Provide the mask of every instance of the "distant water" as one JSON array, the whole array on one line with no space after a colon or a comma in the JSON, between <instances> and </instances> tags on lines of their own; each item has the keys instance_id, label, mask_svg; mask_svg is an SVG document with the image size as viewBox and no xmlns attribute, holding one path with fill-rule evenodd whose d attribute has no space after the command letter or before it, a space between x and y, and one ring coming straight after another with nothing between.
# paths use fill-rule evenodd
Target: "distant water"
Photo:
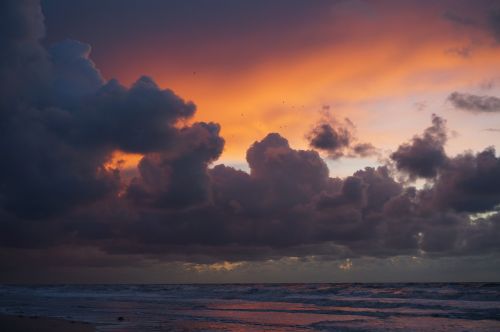
<instances>
[{"instance_id":1,"label":"distant water","mask_svg":"<svg viewBox=\"0 0 500 332\"><path fill-rule=\"evenodd\" d=\"M97 325L99 331L129 332L160 331L500 331L500 283L428 283L424 284L231 284L209 285L84 285L24 286L0 285L0 312L11 314L36 315L85 321ZM118 321L117 317L124 317L124 321Z\"/></svg>"}]
</instances>

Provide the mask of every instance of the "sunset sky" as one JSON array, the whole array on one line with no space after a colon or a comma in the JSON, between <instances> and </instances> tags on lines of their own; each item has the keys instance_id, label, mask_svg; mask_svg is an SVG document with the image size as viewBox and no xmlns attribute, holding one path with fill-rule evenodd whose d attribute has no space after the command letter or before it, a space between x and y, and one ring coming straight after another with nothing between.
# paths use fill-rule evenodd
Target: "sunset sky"
<instances>
[{"instance_id":1,"label":"sunset sky","mask_svg":"<svg viewBox=\"0 0 500 332\"><path fill-rule=\"evenodd\" d=\"M138 5L137 1L110 1L102 3L90 1L44 1L48 44L70 37L92 45L91 56L105 79L115 78L128 86L143 74L153 77L160 87L171 89L183 98L196 102L197 112L194 121L215 121L221 124L221 134L226 140L224 152L219 161L227 163L245 164L245 149L271 131L284 135L295 148L308 148L304 135L319 117L325 105L338 118L348 117L356 124L358 138L366 140L383 150L391 150L427 125L432 113L443 115L457 134L446 148L453 154L467 149L480 150L498 140L498 133L483 130L500 125L500 120L493 115L479 116L458 112L445 100L452 91L496 95L500 50L497 46L500 30L491 11L495 1L218 1L145 1ZM352 173L357 166L331 165ZM338 161L350 164L354 161Z\"/></svg>"},{"instance_id":2,"label":"sunset sky","mask_svg":"<svg viewBox=\"0 0 500 332\"><path fill-rule=\"evenodd\" d=\"M497 151L500 131L500 4L492 0L374 0L258 0L252 1L138 0L8 1L1 5L1 75L0 151L4 160L0 168L0 263L7 267L0 275L0 281L153 282L328 281L498 280L500 276L500 162Z\"/></svg>"}]
</instances>

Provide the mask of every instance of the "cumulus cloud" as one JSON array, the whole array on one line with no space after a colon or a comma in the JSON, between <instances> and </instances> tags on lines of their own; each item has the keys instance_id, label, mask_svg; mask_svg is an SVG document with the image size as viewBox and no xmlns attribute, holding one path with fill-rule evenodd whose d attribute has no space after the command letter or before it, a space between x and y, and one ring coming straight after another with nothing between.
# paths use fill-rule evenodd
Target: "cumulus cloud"
<instances>
[{"instance_id":1,"label":"cumulus cloud","mask_svg":"<svg viewBox=\"0 0 500 332\"><path fill-rule=\"evenodd\" d=\"M481 96L470 94L464 93L454 92L449 95L448 99L454 107L458 109L475 113L491 113L500 112L500 98L485 95Z\"/></svg>"},{"instance_id":2,"label":"cumulus cloud","mask_svg":"<svg viewBox=\"0 0 500 332\"><path fill-rule=\"evenodd\" d=\"M309 135L310 145L315 148L322 150L328 151L328 152L332 158L337 158L343 155L343 150L351 144L352 138L352 134L346 127L342 127L338 126L337 128L328 123L322 123L315 127Z\"/></svg>"},{"instance_id":3,"label":"cumulus cloud","mask_svg":"<svg viewBox=\"0 0 500 332\"><path fill-rule=\"evenodd\" d=\"M444 165L447 161L447 157L444 150L444 146L447 140L447 136L446 121L439 116L433 115L432 122L432 126L427 128L422 135L413 137L410 142L400 145L396 151L389 156L395 163L398 170L405 172L412 178L433 178L438 174L438 169Z\"/></svg>"},{"instance_id":4,"label":"cumulus cloud","mask_svg":"<svg viewBox=\"0 0 500 332\"><path fill-rule=\"evenodd\" d=\"M110 257L139 257L157 260L181 260L203 265L226 260L229 267L234 261L276 259L287 256L302 257L313 255L330 259L340 259L370 256L420 255L439 256L479 254L498 252L500 231L497 208L500 203L500 161L492 147L476 154L466 153L453 157L447 156L444 149L447 138L446 120L434 115L430 127L397 149L391 156L398 170L412 176L433 179L428 187L418 189L399 182L391 172L389 165L363 169L344 179L331 176L325 162L315 150L295 150L284 137L272 132L254 143L247 150L248 173L223 165L211 166L224 150L219 124L200 122L183 125L196 111L196 106L167 89L161 89L150 77L141 77L129 88L114 80L104 80L89 56L89 45L67 40L47 51L38 43L43 34L39 5L32 1L6 1L1 14L13 28L1 32L6 35L0 67L2 79L13 77L16 89L1 85L0 142L0 225L0 246L13 255L4 255L2 259L11 262L18 257L48 254L67 258L73 254L75 262L93 264L81 256L82 248L92 248L93 262L102 261L111 264ZM368 143L358 143L353 137L353 125L347 120L341 123L321 122L309 134L311 146L334 156L353 154L363 156L371 154L374 148ZM107 165L116 150L142 154L136 176L129 182L123 181L121 171ZM480 218L472 218L479 212L492 212Z\"/></svg>"},{"instance_id":5,"label":"cumulus cloud","mask_svg":"<svg viewBox=\"0 0 500 332\"><path fill-rule=\"evenodd\" d=\"M377 149L370 143L354 143L358 140L355 136L355 127L351 120L347 118L342 122L338 121L326 111L323 117L312 129L306 136L311 147L318 150L326 152L330 158L337 159L344 156L353 157L366 157L375 155L377 153Z\"/></svg>"}]
</instances>

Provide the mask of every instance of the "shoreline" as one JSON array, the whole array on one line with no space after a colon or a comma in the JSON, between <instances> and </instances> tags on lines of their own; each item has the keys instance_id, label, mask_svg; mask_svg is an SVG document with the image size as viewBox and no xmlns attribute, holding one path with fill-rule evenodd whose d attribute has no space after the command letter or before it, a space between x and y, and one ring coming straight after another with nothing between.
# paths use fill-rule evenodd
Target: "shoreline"
<instances>
[{"instance_id":1,"label":"shoreline","mask_svg":"<svg viewBox=\"0 0 500 332\"><path fill-rule=\"evenodd\" d=\"M95 332L96 330L94 326L89 323L68 320L56 318L52 318L36 316L10 315L4 314L0 314L0 331L19 332Z\"/></svg>"}]
</instances>

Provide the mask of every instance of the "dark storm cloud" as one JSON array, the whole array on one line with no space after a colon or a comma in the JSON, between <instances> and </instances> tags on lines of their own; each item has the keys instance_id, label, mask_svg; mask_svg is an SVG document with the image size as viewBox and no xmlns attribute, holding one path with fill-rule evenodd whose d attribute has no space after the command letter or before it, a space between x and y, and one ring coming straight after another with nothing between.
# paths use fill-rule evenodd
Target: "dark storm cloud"
<instances>
[{"instance_id":1,"label":"dark storm cloud","mask_svg":"<svg viewBox=\"0 0 500 332\"><path fill-rule=\"evenodd\" d=\"M444 145L447 140L447 133L445 120L438 116L434 115L432 121L433 125L425 130L423 135L414 137L410 142L399 146L397 150L389 157L394 161L398 170L405 172L412 178L422 177L423 178L433 178L437 175L438 169L446 163L447 159L444 149Z\"/></svg>"},{"instance_id":2,"label":"dark storm cloud","mask_svg":"<svg viewBox=\"0 0 500 332\"><path fill-rule=\"evenodd\" d=\"M448 99L454 107L458 109L475 113L491 113L500 112L500 98L485 95L481 96L470 94L464 93L454 92L449 95Z\"/></svg>"},{"instance_id":3,"label":"dark storm cloud","mask_svg":"<svg viewBox=\"0 0 500 332\"><path fill-rule=\"evenodd\" d=\"M224 142L219 124L199 122L181 125L195 113L195 104L183 100L172 91L160 89L151 78L141 77L128 89L115 80L105 81L89 57L90 46L70 40L54 46L47 53L39 43L43 30L38 3L27 1L4 1L2 14L11 30L2 25L3 57L0 62L1 79L12 79L15 89L3 84L0 91L2 106L0 117L0 245L13 255L2 256L1 262L36 256L53 265L53 257L62 257L78 265L113 264L109 257L133 257L141 259L211 262L215 260L260 260L315 255L329 258L369 256L419 255L423 253L434 256L481 254L498 251L499 225L497 212L477 217L472 213L493 211L500 203L500 162L493 149L450 157L444 152L447 135L444 119L433 115L431 127L401 146L391 156L397 168L413 177L433 178L432 184L420 190L398 182L387 166L363 169L344 179L331 177L325 162L316 151L294 149L284 137L272 132L254 143L247 151L249 174L224 165L210 166L223 152ZM352 136L353 125L347 119L344 123L322 122L311 132L311 145L334 155L352 153L363 156L374 148L368 143L356 143ZM107 165L116 150L143 154L134 178L129 182L122 179L122 172ZM92 248L93 258L81 257L86 248Z\"/></svg>"},{"instance_id":4,"label":"dark storm cloud","mask_svg":"<svg viewBox=\"0 0 500 332\"><path fill-rule=\"evenodd\" d=\"M112 80L107 83L94 94L83 99L81 103L69 107L69 111L75 119L75 130L67 134L77 144L83 146L107 146L129 152L145 153L171 147L178 130L175 125L179 120L191 117L195 112L195 105L190 102L186 102L169 90L161 90L151 78L144 76L136 81L129 89L122 86L116 80Z\"/></svg>"},{"instance_id":5,"label":"dark storm cloud","mask_svg":"<svg viewBox=\"0 0 500 332\"><path fill-rule=\"evenodd\" d=\"M222 152L224 141L219 135L220 127L213 123L196 123L189 127L181 129L173 143L173 148L169 150L145 155L140 162L138 166L141 178L135 178L127 190L127 196L137 203L166 208L170 207L177 208L186 207L193 204L205 202L209 197L210 192L207 166L219 157Z\"/></svg>"},{"instance_id":6,"label":"dark storm cloud","mask_svg":"<svg viewBox=\"0 0 500 332\"><path fill-rule=\"evenodd\" d=\"M12 30L4 28L2 39L4 55L0 67L3 82L8 82L8 86L2 88L2 103L0 145L3 161L0 165L0 200L7 211L26 218L42 218L96 201L115 192L119 186L119 173L115 170L104 167L114 149L135 152L147 152L171 146L172 137L182 133L174 126L179 119L191 117L195 110L194 104L185 102L170 91L159 89L151 79L144 77L140 79L129 89L122 87L114 80L103 85L103 80L88 55L90 47L80 42L68 41L53 46L48 54L38 43L43 34L43 25L39 6L36 1L8 1L3 3L3 25L11 22ZM16 87L16 91L11 90L10 84Z\"/></svg>"},{"instance_id":7,"label":"dark storm cloud","mask_svg":"<svg viewBox=\"0 0 500 332\"><path fill-rule=\"evenodd\" d=\"M355 130L354 124L347 118L342 122L338 121L327 112L324 116L306 136L310 146L315 149L326 152L330 158L337 159L343 156L356 157L367 157L377 154L377 150L371 143L356 143Z\"/></svg>"},{"instance_id":8,"label":"dark storm cloud","mask_svg":"<svg viewBox=\"0 0 500 332\"><path fill-rule=\"evenodd\" d=\"M312 130L312 131L309 135L310 143L311 147L319 149L328 151L328 152L332 158L337 158L343 155L343 151L350 144L352 139L351 134L347 128L341 127L334 128L331 124L327 123L322 123Z\"/></svg>"},{"instance_id":9,"label":"dark storm cloud","mask_svg":"<svg viewBox=\"0 0 500 332\"><path fill-rule=\"evenodd\" d=\"M262 141L254 143L247 151L247 160L250 167L250 172L251 176L262 182L262 185L269 188L272 193L278 190L291 196L306 197L322 189L328 178L328 169L325 163L315 151L294 150L290 147L286 139L275 133L270 133ZM278 199L285 197L274 197Z\"/></svg>"},{"instance_id":10,"label":"dark storm cloud","mask_svg":"<svg viewBox=\"0 0 500 332\"><path fill-rule=\"evenodd\" d=\"M47 55L45 50L38 42L45 32L41 7L38 1L3 1L0 5L0 16L1 20L0 27L0 86L2 93L2 113L8 113L4 104L12 98L28 98L34 101L44 93L45 78L49 73L50 64L47 60ZM35 92L36 88L40 91Z\"/></svg>"},{"instance_id":11,"label":"dark storm cloud","mask_svg":"<svg viewBox=\"0 0 500 332\"><path fill-rule=\"evenodd\" d=\"M450 207L457 211L476 212L488 211L494 209L500 202L500 158L496 157L494 148L488 148L483 151L476 154L466 153L449 159L447 165L440 170L440 174L432 190L432 196L434 203L446 208Z\"/></svg>"},{"instance_id":12,"label":"dark storm cloud","mask_svg":"<svg viewBox=\"0 0 500 332\"><path fill-rule=\"evenodd\" d=\"M35 1L3 1L1 15L2 27L2 59L0 63L1 82L0 149L3 160L0 166L0 200L5 210L30 219L48 216L55 211L63 211L69 206L94 200L113 190L116 184L116 174L101 167L105 156L99 151L77 151L68 143L58 137L50 128L53 124L50 118L60 119L61 114L57 109L46 105L52 82L51 64L47 54L37 41L44 35L43 18L39 4Z\"/></svg>"},{"instance_id":13,"label":"dark storm cloud","mask_svg":"<svg viewBox=\"0 0 500 332\"><path fill-rule=\"evenodd\" d=\"M491 239L490 231L499 236L495 219L486 217L476 223L471 223L467 212L491 211L500 201L497 190L498 160L491 149L472 157L469 168L463 166L463 156L454 157L441 171L435 186L420 190L411 187L407 188L393 178L387 167L366 168L343 180L329 177L323 161L315 152L291 149L284 138L276 134L271 134L249 148L250 174L220 164L210 171L211 202L191 209L174 210L167 205L145 210L134 210L141 213L140 218L121 228L123 233L113 239L113 245L106 249L114 253L147 253L185 259L193 258L200 262L209 262L214 259L233 260L259 260L279 257L286 253L300 256L313 254L337 257L344 255L351 257L366 255L384 257L403 254L414 255L426 254L436 256L465 254L471 250L477 253L494 251L498 246L489 240L482 245L479 239Z\"/></svg>"},{"instance_id":14,"label":"dark storm cloud","mask_svg":"<svg viewBox=\"0 0 500 332\"><path fill-rule=\"evenodd\" d=\"M191 116L194 112L194 105L183 101L168 90L160 90L151 79L142 77L128 90L112 80L100 88L91 96L86 96L69 103L65 98L61 104L66 106L27 107L22 105L12 106L12 114L2 122L5 128L0 135L2 139L0 144L5 160L0 167L5 208L10 211L27 216L40 217L86 202L91 202L99 199L104 195L116 191L119 186L119 172L103 166L115 149L132 152L145 152L174 149L175 141L186 134L174 126L177 120ZM57 96L58 86L53 89Z\"/></svg>"}]
</instances>

